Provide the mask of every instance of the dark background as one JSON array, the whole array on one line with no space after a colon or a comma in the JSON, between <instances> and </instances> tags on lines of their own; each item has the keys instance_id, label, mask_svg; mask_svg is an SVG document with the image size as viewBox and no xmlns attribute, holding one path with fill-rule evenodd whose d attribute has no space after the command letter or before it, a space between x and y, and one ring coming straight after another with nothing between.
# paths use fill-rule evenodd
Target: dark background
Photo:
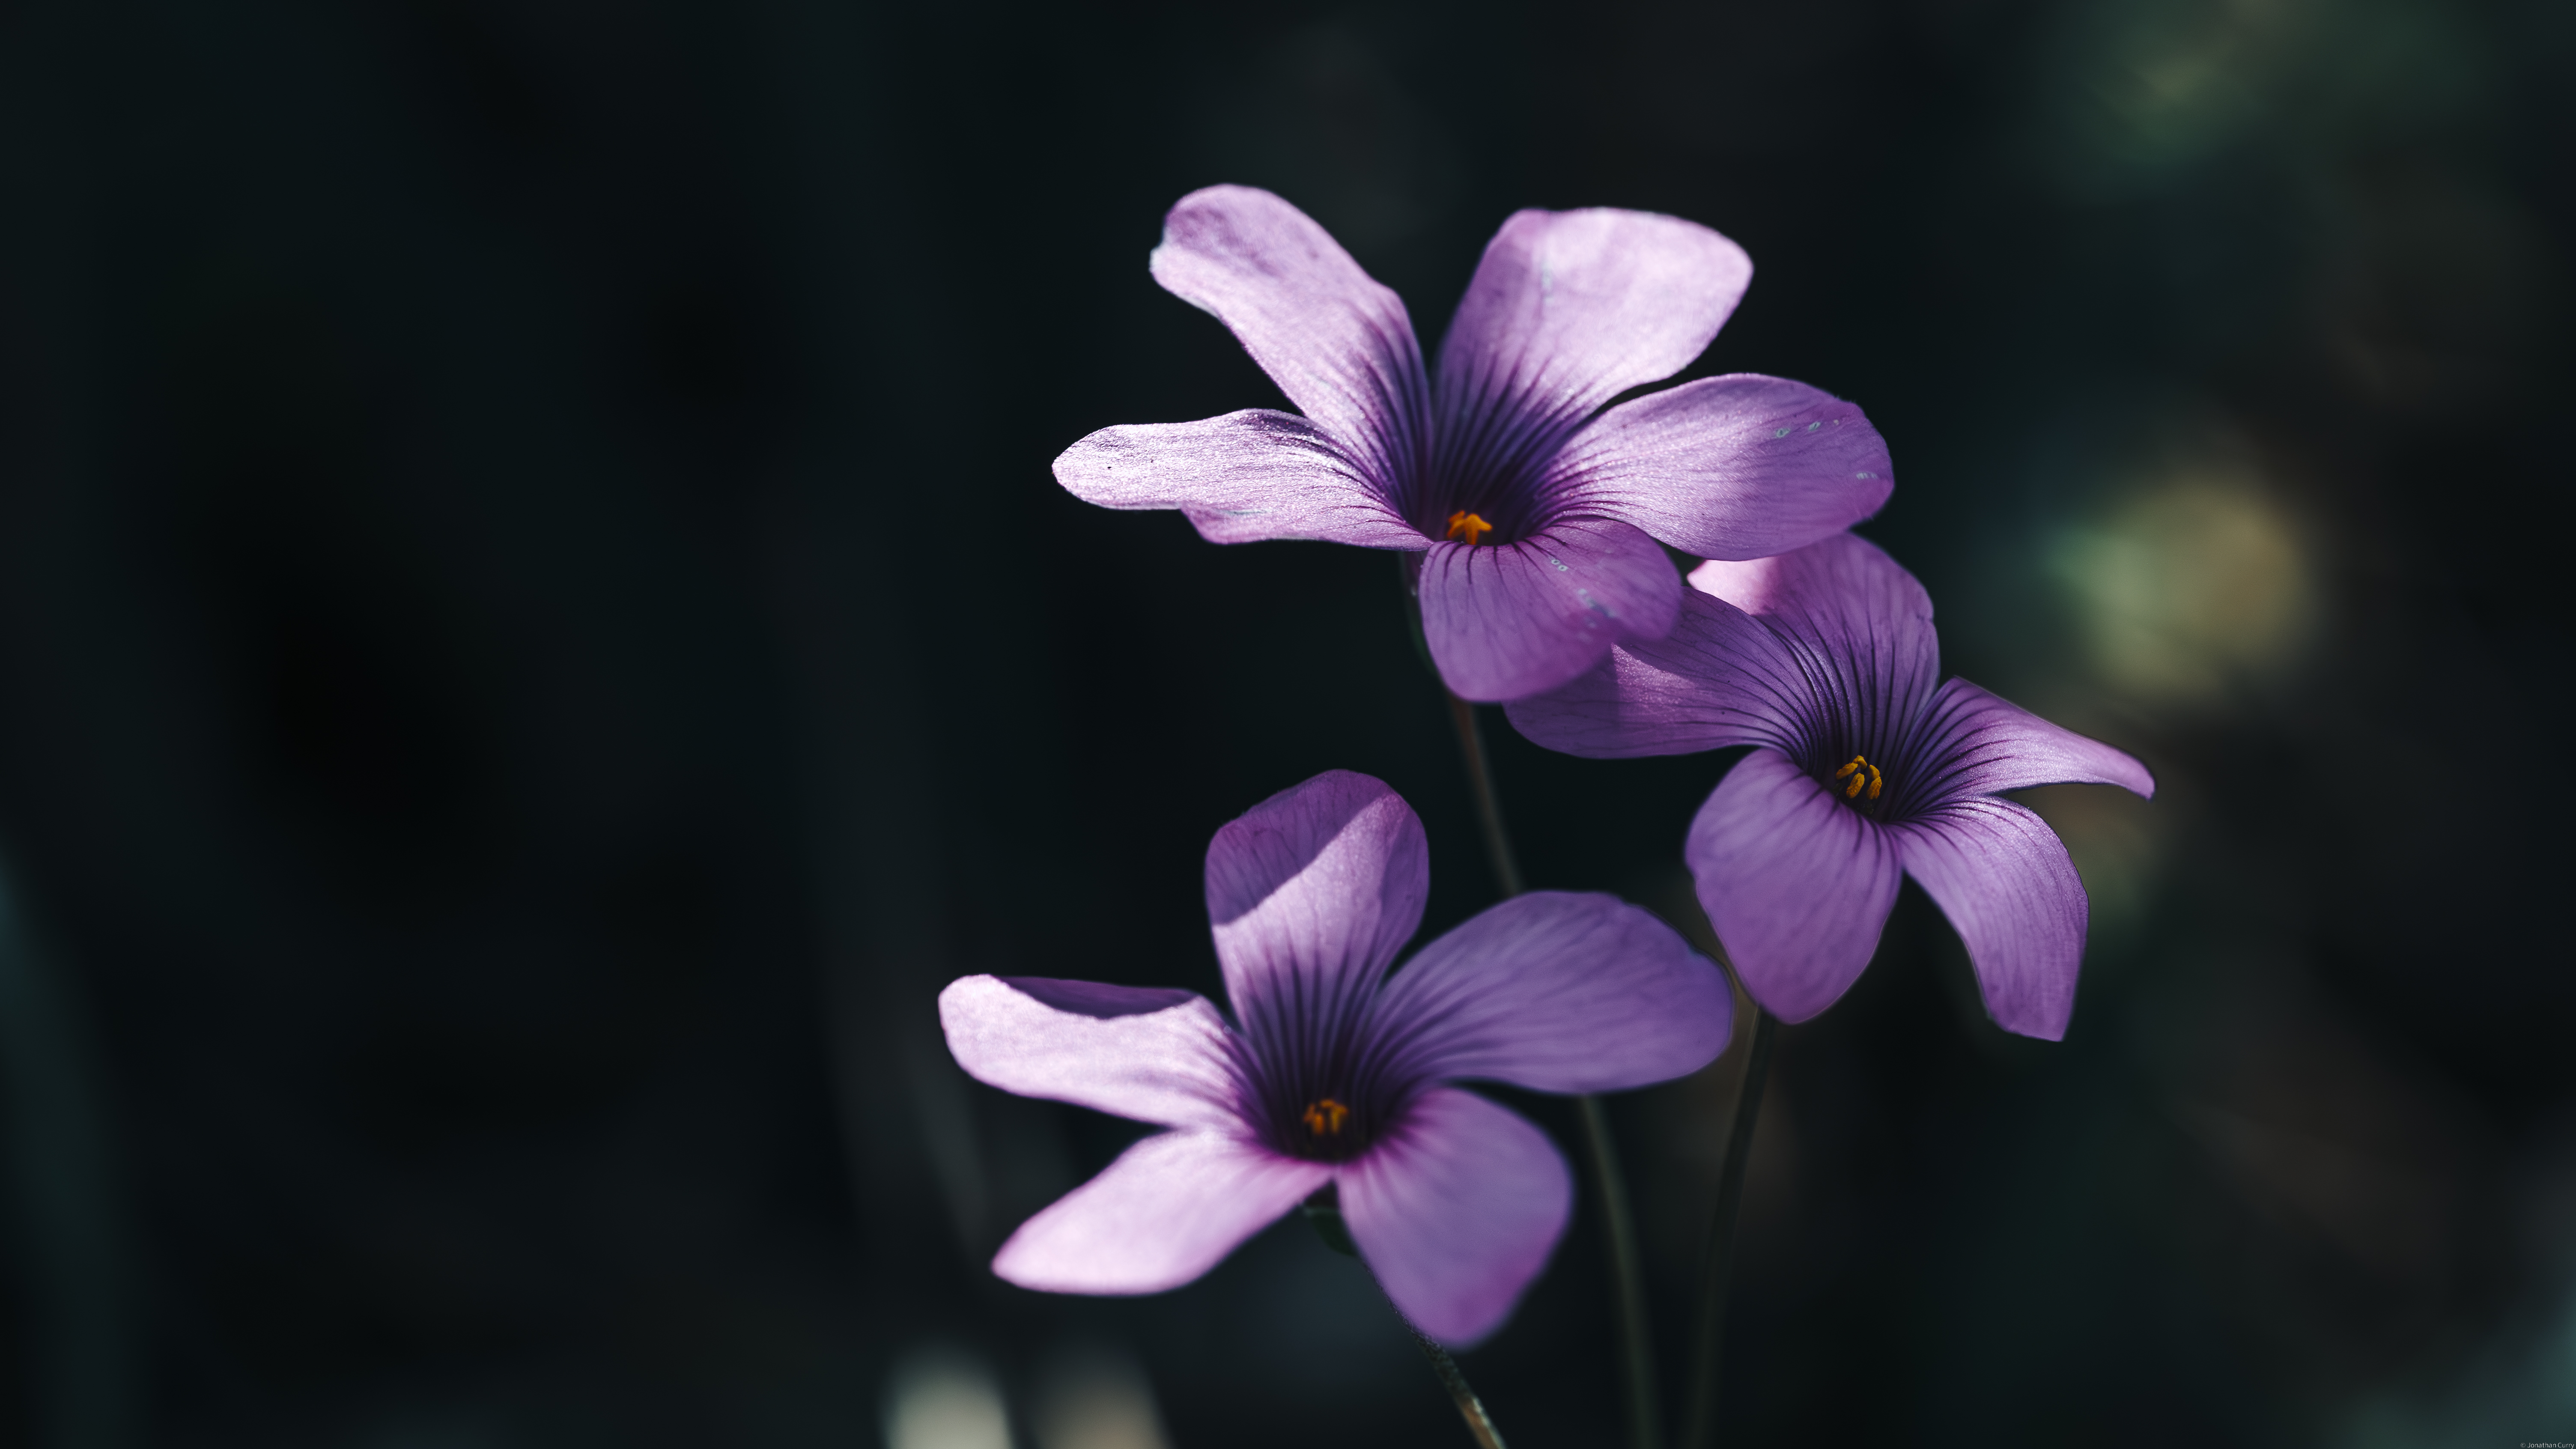
<instances>
[{"instance_id":1,"label":"dark background","mask_svg":"<svg viewBox=\"0 0 2576 1449\"><path fill-rule=\"evenodd\" d=\"M2037 791L2093 888L2092 951L2067 1042L2009 1039L1983 1020L1956 938L1910 885L1873 969L1837 1009L1782 1034L1733 1301L1729 1442L2396 1446L2576 1439L2576 978L2567 961L2564 546L2576 11L2548 0L1818 0L1782 5L1119 7L457 3L0 6L0 1018L0 1442L53 1446L868 1445L896 1383L992 1375L1038 1449L1143 1446L1063 1429L1064 1383L1148 1384L1173 1445L1467 1442L1363 1278L1289 1222L1192 1287L1143 1301L1026 1295L981 1266L1013 1224L1113 1156L1134 1128L972 1085L946 1061L931 998L977 970L1214 987L1197 867L1216 824L1324 767L1379 774L1422 811L1434 846L1433 931L1492 898L1440 696L1411 653L1387 556L1314 544L1204 545L1178 516L1092 511L1055 488L1047 463L1085 431L1277 401L1224 332L1146 277L1163 209L1208 182L1263 184L1310 211L1437 334L1492 228L1517 206L1647 207L1716 225L1754 255L1753 291L1697 370L1794 375L1862 402L1893 444L1899 488L1869 532L1941 601L1948 666L2145 758L2162 792ZM1492 719L1502 790L1536 884L1623 891L1696 930L1678 845L1724 757L1590 765L1530 748ZM1601 1246L1590 1200L1516 1321L1465 1360L1516 1445L1617 1441ZM1618 1104L1673 1369L1739 1057ZM1570 1141L1562 1103L1512 1099Z\"/></svg>"}]
</instances>

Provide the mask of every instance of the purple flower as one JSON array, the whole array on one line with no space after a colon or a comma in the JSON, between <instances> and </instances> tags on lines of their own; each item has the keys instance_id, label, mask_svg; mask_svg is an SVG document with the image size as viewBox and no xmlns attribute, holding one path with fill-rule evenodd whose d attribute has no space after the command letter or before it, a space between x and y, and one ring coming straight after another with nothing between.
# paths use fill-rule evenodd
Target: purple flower
<instances>
[{"instance_id":1,"label":"purple flower","mask_svg":"<svg viewBox=\"0 0 2576 1449\"><path fill-rule=\"evenodd\" d=\"M1390 979L1386 969L1419 925L1427 884L1427 844L1415 813L1381 781L1336 770L1277 795L1217 832L1206 859L1206 893L1219 962L1240 1029L1194 992L1031 978L967 977L948 986L939 1003L951 1052L972 1076L1013 1093L1062 1100L1173 1128L1138 1143L1098 1176L1021 1225L993 1260L997 1275L1031 1289L1101 1294L1153 1293L1190 1282L1279 1215L1330 1183L1360 1253L1399 1308L1427 1333L1456 1344L1496 1328L1550 1253L1569 1213L1570 1175L1556 1147L1528 1121L1450 1082L1483 1077L1552 1093L1617 1090L1684 1075L1714 1059L1729 1037L1732 1007L1722 975L1654 916L1601 894L1529 893L1497 905L1426 946Z\"/></svg>"},{"instance_id":2,"label":"purple flower","mask_svg":"<svg viewBox=\"0 0 2576 1449\"><path fill-rule=\"evenodd\" d=\"M2054 782L2110 783L2151 797L2153 777L2129 755L2060 728L1960 678L1941 683L1931 604L1920 584L1876 546L1845 534L1769 560L1701 565L1677 626L1665 640L1624 644L1596 669L1561 690L1507 708L1514 726L1548 748L1599 758L1683 753L1742 743L1758 746L1728 773L1696 816L1685 850L1700 897L1747 991L1782 1020L1806 1020L1838 1000L1869 962L1905 871L1924 885L1962 936L1993 1019L2017 1034L2060 1040L2070 1017L2087 924L2087 897L2062 843L2037 815L1995 793Z\"/></svg>"},{"instance_id":3,"label":"purple flower","mask_svg":"<svg viewBox=\"0 0 2576 1449\"><path fill-rule=\"evenodd\" d=\"M1620 392L1668 377L1700 355L1745 291L1752 265L1736 244L1708 228L1666 216L1605 209L1515 213L1491 241L1443 342L1436 378L1428 377L1405 307L1305 215L1267 191L1222 185L1190 194L1172 209L1150 268L1163 287L1222 320L1304 416L1252 409L1198 422L1110 427L1083 439L1055 461L1057 480L1084 500L1120 509L1181 509L1213 543L1298 537L1424 553L1418 587L1428 648L1450 688L1468 699L1514 699L1567 682L1623 638L1659 638L1672 628L1683 590L1657 539L1700 557L1755 559L1813 542L1875 512L1893 485L1886 447L1858 408L1800 383L1749 374L1703 379L1602 410Z\"/></svg>"}]
</instances>

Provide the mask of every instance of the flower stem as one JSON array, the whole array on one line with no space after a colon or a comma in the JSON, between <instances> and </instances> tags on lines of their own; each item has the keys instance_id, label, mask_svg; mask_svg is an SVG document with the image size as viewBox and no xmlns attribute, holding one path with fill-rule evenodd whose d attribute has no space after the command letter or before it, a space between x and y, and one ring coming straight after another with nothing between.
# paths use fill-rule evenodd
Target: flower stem
<instances>
[{"instance_id":1,"label":"flower stem","mask_svg":"<svg viewBox=\"0 0 2576 1449\"><path fill-rule=\"evenodd\" d=\"M1757 1003L1747 1058L1723 1165L1704 1277L1687 1449L1714 1449L1725 1323L1724 1306L1730 1280L1732 1240L1740 1209L1751 1146L1766 1084L1776 1023Z\"/></svg>"},{"instance_id":2,"label":"flower stem","mask_svg":"<svg viewBox=\"0 0 2576 1449\"><path fill-rule=\"evenodd\" d=\"M1416 1341L1454 1401L1473 1436L1484 1449L1503 1449L1503 1442L1496 1426L1456 1363L1438 1343L1423 1333L1393 1300L1371 1270L1372 1279L1398 1319ZM1329 1249L1358 1260L1359 1254L1340 1211L1336 1187L1330 1184L1306 1198L1302 1210Z\"/></svg>"},{"instance_id":3,"label":"flower stem","mask_svg":"<svg viewBox=\"0 0 2576 1449\"><path fill-rule=\"evenodd\" d=\"M1639 1250L1632 1211L1605 1108L1596 1096L1585 1093L1577 1097L1601 1205L1617 1305L1633 1449L1663 1449L1660 1403ZM1505 897L1517 896L1525 887L1503 819L1475 704L1445 690L1482 823L1490 860Z\"/></svg>"},{"instance_id":4,"label":"flower stem","mask_svg":"<svg viewBox=\"0 0 2576 1449\"><path fill-rule=\"evenodd\" d=\"M1483 1449L1504 1449L1504 1442L1492 1419L1452 1358L1440 1345L1403 1317L1399 1309L1398 1314L1450 1394L1469 1430Z\"/></svg>"},{"instance_id":5,"label":"flower stem","mask_svg":"<svg viewBox=\"0 0 2576 1449\"><path fill-rule=\"evenodd\" d=\"M1660 1404L1642 1281L1642 1268L1632 1213L1604 1105L1598 1096L1583 1093L1578 1099L1601 1199L1618 1300L1630 1410L1631 1442L1639 1449L1663 1449Z\"/></svg>"},{"instance_id":6,"label":"flower stem","mask_svg":"<svg viewBox=\"0 0 2576 1449\"><path fill-rule=\"evenodd\" d=\"M1475 704L1445 689L1476 802L1490 860L1504 898L1520 895L1526 889L1504 824Z\"/></svg>"}]
</instances>

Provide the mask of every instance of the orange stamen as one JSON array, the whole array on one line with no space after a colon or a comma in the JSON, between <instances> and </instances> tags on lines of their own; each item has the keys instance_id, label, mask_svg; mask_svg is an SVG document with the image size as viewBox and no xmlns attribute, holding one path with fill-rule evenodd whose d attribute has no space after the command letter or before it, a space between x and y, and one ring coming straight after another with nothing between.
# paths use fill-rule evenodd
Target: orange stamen
<instances>
[{"instance_id":1,"label":"orange stamen","mask_svg":"<svg viewBox=\"0 0 2576 1449\"><path fill-rule=\"evenodd\" d=\"M1446 536L1449 540L1459 540L1463 537L1463 541L1472 546L1480 542L1482 535L1494 531L1494 526L1473 513L1461 510L1450 515Z\"/></svg>"}]
</instances>

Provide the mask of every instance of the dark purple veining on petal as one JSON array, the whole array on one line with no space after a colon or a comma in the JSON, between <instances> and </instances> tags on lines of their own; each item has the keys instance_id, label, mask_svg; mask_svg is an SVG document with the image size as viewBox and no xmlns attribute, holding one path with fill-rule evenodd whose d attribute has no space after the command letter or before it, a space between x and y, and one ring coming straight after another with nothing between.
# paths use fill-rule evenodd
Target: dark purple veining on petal
<instances>
[{"instance_id":1,"label":"dark purple veining on petal","mask_svg":"<svg viewBox=\"0 0 2576 1449\"><path fill-rule=\"evenodd\" d=\"M2068 734L1962 681L1938 684L1937 650L1929 631L1929 605L1909 576L1871 546L1845 535L1769 564L1770 578L1721 580L1716 587L1737 589L1758 612L1746 615L1717 595L1717 607L1763 630L1777 650L1741 651L1732 683L1758 725L1749 741L1775 748L1857 814L1884 826L1914 822L1989 790L2004 767L2033 748L2034 730L2075 742L2047 778L2101 778L2151 791L2152 781L2126 757Z\"/></svg>"},{"instance_id":2,"label":"dark purple veining on petal","mask_svg":"<svg viewBox=\"0 0 2576 1449\"><path fill-rule=\"evenodd\" d=\"M1237 1003L1243 1018L1232 1061L1245 1118L1266 1146L1285 1155L1318 1162L1344 1162L1359 1157L1401 1125L1412 1102L1434 1082L1389 1041L1375 1019L1376 985L1338 997L1316 990L1312 978L1294 976L1260 999Z\"/></svg>"},{"instance_id":3,"label":"dark purple veining on petal","mask_svg":"<svg viewBox=\"0 0 2576 1449\"><path fill-rule=\"evenodd\" d=\"M1974 698L1944 691L1923 702L1916 711L1905 747L1910 782L1903 815L1890 814L1889 819L1918 819L1940 805L1978 792L1973 786L1973 771L2001 749L1992 743L1982 747L1974 728Z\"/></svg>"},{"instance_id":4,"label":"dark purple veining on petal","mask_svg":"<svg viewBox=\"0 0 2576 1449\"><path fill-rule=\"evenodd\" d=\"M1365 409L1371 425L1343 443L1361 472L1375 484L1383 496L1399 504L1406 493L1403 481L1418 475L1429 449L1430 400L1416 341L1409 329L1397 336L1373 323L1366 329L1377 350L1387 361L1369 372L1369 395Z\"/></svg>"},{"instance_id":5,"label":"dark purple veining on petal","mask_svg":"<svg viewBox=\"0 0 2576 1449\"><path fill-rule=\"evenodd\" d=\"M1425 465L1396 496L1398 509L1432 538L1447 537L1449 517L1460 511L1476 514L1494 527L1486 544L1516 543L1555 520L1557 513L1541 484L1552 461L1585 419L1582 414L1534 406L1528 385L1519 377L1478 377L1435 400L1438 431L1425 456Z\"/></svg>"},{"instance_id":6,"label":"dark purple veining on petal","mask_svg":"<svg viewBox=\"0 0 2576 1449\"><path fill-rule=\"evenodd\" d=\"M1817 642L1822 630L1781 626L1768 617L1760 620L1785 646L1804 688L1772 691L1779 714L1792 728L1775 746L1866 818L1885 823L1914 818L1946 798L1941 785L1955 773L1943 759L1949 742L1938 721L1926 719L1926 691L1908 679L1886 642L1872 635L1845 640L1839 648ZM1837 773L1857 758L1874 768L1881 787L1874 796L1865 789L1844 794L1852 780Z\"/></svg>"}]
</instances>

